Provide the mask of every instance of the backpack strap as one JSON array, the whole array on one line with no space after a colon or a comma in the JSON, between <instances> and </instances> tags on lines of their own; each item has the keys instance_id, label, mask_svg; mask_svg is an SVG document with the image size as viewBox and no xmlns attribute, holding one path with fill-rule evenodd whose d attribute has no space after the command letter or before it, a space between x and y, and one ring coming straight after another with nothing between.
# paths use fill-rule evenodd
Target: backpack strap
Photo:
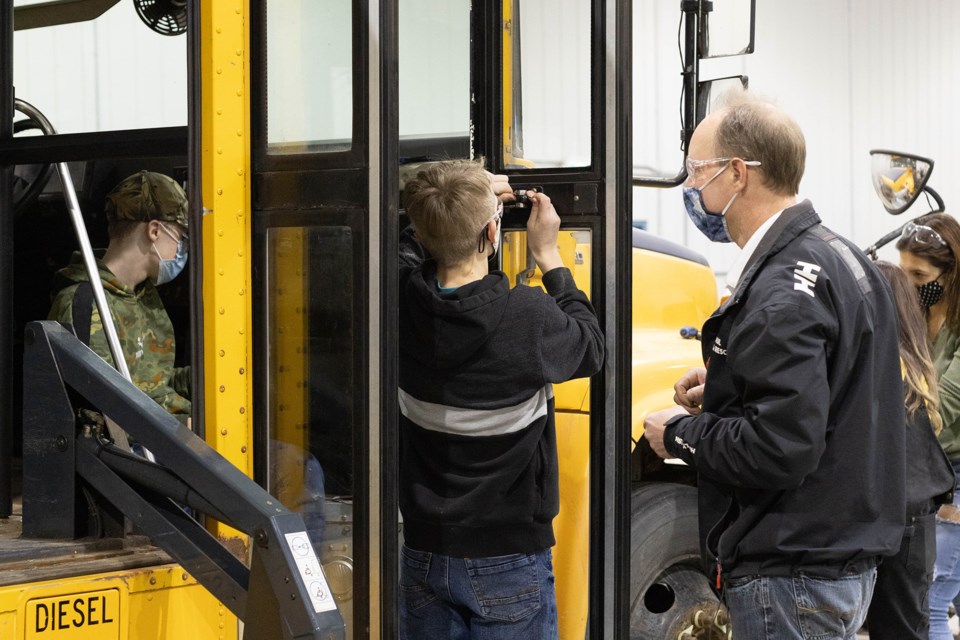
<instances>
[{"instance_id":1,"label":"backpack strap","mask_svg":"<svg viewBox=\"0 0 960 640\"><path fill-rule=\"evenodd\" d=\"M89 281L82 281L77 285L72 302L73 327L76 337L89 347L90 343L91 318L94 304L92 286ZM125 451L131 450L127 434L108 417L104 415L103 418L107 431L113 440L116 446ZM95 415L103 415L94 410ZM112 357L107 362L112 362Z\"/></svg>"}]
</instances>

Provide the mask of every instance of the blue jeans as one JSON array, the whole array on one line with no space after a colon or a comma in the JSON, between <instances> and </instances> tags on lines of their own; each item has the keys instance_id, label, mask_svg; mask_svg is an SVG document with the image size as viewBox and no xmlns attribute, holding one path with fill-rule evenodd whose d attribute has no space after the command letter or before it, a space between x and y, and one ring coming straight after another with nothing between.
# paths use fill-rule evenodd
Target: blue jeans
<instances>
[{"instance_id":1,"label":"blue jeans","mask_svg":"<svg viewBox=\"0 0 960 640\"><path fill-rule=\"evenodd\" d=\"M738 640L854 640L866 617L876 578L876 568L863 573L831 579L802 574L791 577L752 576L730 579L725 587L724 598L729 612L733 636Z\"/></svg>"},{"instance_id":2,"label":"blue jeans","mask_svg":"<svg viewBox=\"0 0 960 640\"><path fill-rule=\"evenodd\" d=\"M960 524L937 519L936 528L936 558L934 568L934 579L929 592L930 629L929 634L930 640L953 640L953 634L949 631L947 611L949 604L960 592ZM954 493L953 504L960 507L960 489ZM960 463L954 462L954 473L960 478Z\"/></svg>"},{"instance_id":3,"label":"blue jeans","mask_svg":"<svg viewBox=\"0 0 960 640\"><path fill-rule=\"evenodd\" d=\"M399 611L401 640L552 640L558 639L557 612L551 550L547 549L537 553L466 559L413 550L404 545L401 549Z\"/></svg>"}]
</instances>

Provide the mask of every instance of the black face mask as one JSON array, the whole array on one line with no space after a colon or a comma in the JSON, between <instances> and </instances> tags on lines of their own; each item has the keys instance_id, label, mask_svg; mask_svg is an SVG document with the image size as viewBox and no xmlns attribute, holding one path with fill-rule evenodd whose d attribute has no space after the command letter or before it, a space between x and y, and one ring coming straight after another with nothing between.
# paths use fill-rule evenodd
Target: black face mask
<instances>
[{"instance_id":1,"label":"black face mask","mask_svg":"<svg viewBox=\"0 0 960 640\"><path fill-rule=\"evenodd\" d=\"M934 280L916 287L918 292L922 308L928 309L940 301L944 293L944 287L936 280Z\"/></svg>"}]
</instances>

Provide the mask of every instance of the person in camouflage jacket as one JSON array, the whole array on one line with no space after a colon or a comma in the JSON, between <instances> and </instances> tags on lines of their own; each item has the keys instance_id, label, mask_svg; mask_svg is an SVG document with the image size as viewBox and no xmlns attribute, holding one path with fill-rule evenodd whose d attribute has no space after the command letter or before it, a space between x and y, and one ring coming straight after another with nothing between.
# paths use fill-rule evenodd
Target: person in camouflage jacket
<instances>
[{"instance_id":1,"label":"person in camouflage jacket","mask_svg":"<svg viewBox=\"0 0 960 640\"><path fill-rule=\"evenodd\" d=\"M106 250L97 254L100 277L132 380L142 390L170 413L186 419L190 412L190 367L175 368L175 343L173 327L155 286L176 277L186 263L187 231L187 199L182 189L174 180L162 174L142 171L123 180L106 198L109 244ZM91 286L82 284L89 280L81 254L76 252L68 266L57 272L54 279L49 319L85 329L76 333L104 360L113 363L100 315L93 300ZM75 317L82 307L84 314L89 307L90 318Z\"/></svg>"}]
</instances>

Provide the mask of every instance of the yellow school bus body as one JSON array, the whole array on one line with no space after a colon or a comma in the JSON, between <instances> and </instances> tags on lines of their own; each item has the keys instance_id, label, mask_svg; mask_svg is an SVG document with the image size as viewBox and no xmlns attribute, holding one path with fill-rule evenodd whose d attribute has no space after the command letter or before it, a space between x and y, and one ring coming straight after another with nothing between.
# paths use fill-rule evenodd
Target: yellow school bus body
<instances>
[{"instance_id":1,"label":"yellow school bus body","mask_svg":"<svg viewBox=\"0 0 960 640\"><path fill-rule=\"evenodd\" d=\"M238 619L177 564L164 564L147 568L93 574L0 587L0 638L7 640L131 640L236 639L238 635Z\"/></svg>"},{"instance_id":2,"label":"yellow school bus body","mask_svg":"<svg viewBox=\"0 0 960 640\"><path fill-rule=\"evenodd\" d=\"M250 272L250 215L249 36L249 6L245 0L230 3L202 0L193 6L201 13L201 65L197 71L201 84L201 158L204 222L203 228L204 366L204 399L207 443L248 475L253 474L252 359ZM166 555L153 547L148 551L133 549L129 554L143 554L135 563L143 567L111 572L69 565L51 573L74 577L38 579L0 587L0 640L236 640L239 636L239 619ZM220 523L212 524L212 533L242 558L246 558L247 536Z\"/></svg>"},{"instance_id":3,"label":"yellow school bus body","mask_svg":"<svg viewBox=\"0 0 960 640\"><path fill-rule=\"evenodd\" d=\"M253 476L253 341L251 251L250 5L245 1L200 0L194 7L200 14L201 154L203 225L203 337L205 437L209 445L247 474ZM160 562L154 566L0 586L0 640L176 640L237 639L239 624L237 618L176 564ZM633 440L642 438L642 420L646 412L671 406L673 381L700 359L700 343L679 338L680 326L699 326L717 302L715 286L709 266L634 248L633 263ZM590 400L588 380L578 380L555 386L561 506L554 525L557 542L554 553L560 636L564 640L584 638L588 612L590 501ZM272 345L285 366L277 388L290 397L276 404L293 410L273 419L284 441L297 442L296 432L305 423L297 413L304 405L303 360L294 340L287 344ZM581 289L590 295L591 243L588 232L563 230L560 237L561 253ZM516 285L518 274L528 271L526 285L540 286L539 272L529 271L524 243L504 238L503 267ZM289 278L292 285L278 294L277 322L302 323L303 279ZM504 80L504 156L510 165L530 164L512 155L512 82L507 68ZM279 254L288 274L303 262L304 245L295 232L282 230L289 251ZM243 558L249 541L239 532L217 522L211 527L214 534ZM505 28L509 28L510 2L504 2Z\"/></svg>"}]
</instances>

